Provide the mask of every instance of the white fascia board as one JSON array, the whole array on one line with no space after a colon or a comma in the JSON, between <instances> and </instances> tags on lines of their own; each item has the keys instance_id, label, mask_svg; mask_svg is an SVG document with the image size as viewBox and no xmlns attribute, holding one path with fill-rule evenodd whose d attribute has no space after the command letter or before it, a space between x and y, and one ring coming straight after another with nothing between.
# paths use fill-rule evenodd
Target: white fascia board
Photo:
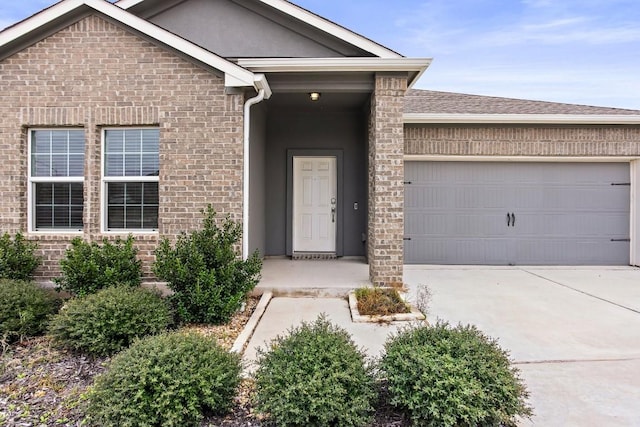
<instances>
[{"instance_id":1,"label":"white fascia board","mask_svg":"<svg viewBox=\"0 0 640 427\"><path fill-rule=\"evenodd\" d=\"M413 113L404 113L404 123L409 124L577 124L586 125L590 124L595 125L633 125L640 124L640 115L600 115L578 114L465 114Z\"/></svg>"},{"instance_id":2,"label":"white fascia board","mask_svg":"<svg viewBox=\"0 0 640 427\"><path fill-rule=\"evenodd\" d=\"M248 58L238 59L238 65L256 72L333 72L391 72L395 71L404 72L424 72L432 62L432 58L372 58L360 57L356 58L346 57L332 57L328 58Z\"/></svg>"},{"instance_id":3,"label":"white fascia board","mask_svg":"<svg viewBox=\"0 0 640 427\"><path fill-rule=\"evenodd\" d=\"M402 55L371 40L335 23L325 19L292 3L282 0L258 0L261 2L279 11L314 27L333 36L372 54L382 58L402 58ZM146 0L119 0L116 5L124 9L128 9L141 3Z\"/></svg>"},{"instance_id":4,"label":"white fascia board","mask_svg":"<svg viewBox=\"0 0 640 427\"><path fill-rule=\"evenodd\" d=\"M132 14L121 8L103 0L65 0L0 33L0 48L10 42L24 36L42 26L69 13L82 6L87 6L109 17L181 52L201 62L225 73L226 81L230 82L234 87L244 87L249 86L254 87L255 74L250 71L228 61L184 39Z\"/></svg>"}]
</instances>

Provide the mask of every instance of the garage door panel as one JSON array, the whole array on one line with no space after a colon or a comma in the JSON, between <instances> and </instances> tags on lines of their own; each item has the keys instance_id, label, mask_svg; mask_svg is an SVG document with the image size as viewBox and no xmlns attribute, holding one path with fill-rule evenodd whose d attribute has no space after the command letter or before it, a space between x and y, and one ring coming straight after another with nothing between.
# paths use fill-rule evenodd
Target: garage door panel
<instances>
[{"instance_id":1,"label":"garage door panel","mask_svg":"<svg viewBox=\"0 0 640 427\"><path fill-rule=\"evenodd\" d=\"M611 242L612 239L629 239L630 186L612 184L624 184L630 180L629 164L623 163L497 163L475 162L406 162L405 167L406 180L413 182L405 188L406 208L405 213L406 235L412 239L405 244L405 260L409 263L475 264L546 264L550 265L609 264L626 265L629 261L629 242ZM515 225L507 226L507 213L515 214Z\"/></svg>"}]
</instances>

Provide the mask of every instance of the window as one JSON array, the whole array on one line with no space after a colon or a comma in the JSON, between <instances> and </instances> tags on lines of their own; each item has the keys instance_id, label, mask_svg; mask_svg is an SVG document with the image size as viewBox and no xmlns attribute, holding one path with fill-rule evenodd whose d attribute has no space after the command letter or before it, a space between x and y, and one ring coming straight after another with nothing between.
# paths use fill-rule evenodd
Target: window
<instances>
[{"instance_id":1,"label":"window","mask_svg":"<svg viewBox=\"0 0 640 427\"><path fill-rule=\"evenodd\" d=\"M29 130L29 210L30 214L29 228L34 231L60 230L79 231L83 230L83 210L84 154L85 149L84 130L80 129L58 129L44 130Z\"/></svg>"},{"instance_id":2,"label":"window","mask_svg":"<svg viewBox=\"0 0 640 427\"><path fill-rule=\"evenodd\" d=\"M151 128L141 129L107 129L104 133L104 160L103 177L105 200L105 227L107 231L126 230L155 230L158 226L158 213L159 197L158 193L159 177L159 129Z\"/></svg>"}]
</instances>

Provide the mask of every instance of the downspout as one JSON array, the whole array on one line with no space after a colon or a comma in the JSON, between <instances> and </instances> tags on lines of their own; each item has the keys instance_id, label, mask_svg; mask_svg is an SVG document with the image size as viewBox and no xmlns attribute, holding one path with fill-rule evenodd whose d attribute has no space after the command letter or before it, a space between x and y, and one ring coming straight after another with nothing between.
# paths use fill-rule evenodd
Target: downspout
<instances>
[{"instance_id":1,"label":"downspout","mask_svg":"<svg viewBox=\"0 0 640 427\"><path fill-rule=\"evenodd\" d=\"M250 127L251 123L250 118L251 107L256 104L262 102L265 98L265 89L259 88L257 96L247 100L244 105L244 130L243 153L243 194L242 243L242 254L243 260L247 259L249 255L249 195L250 187L249 183L250 175Z\"/></svg>"}]
</instances>

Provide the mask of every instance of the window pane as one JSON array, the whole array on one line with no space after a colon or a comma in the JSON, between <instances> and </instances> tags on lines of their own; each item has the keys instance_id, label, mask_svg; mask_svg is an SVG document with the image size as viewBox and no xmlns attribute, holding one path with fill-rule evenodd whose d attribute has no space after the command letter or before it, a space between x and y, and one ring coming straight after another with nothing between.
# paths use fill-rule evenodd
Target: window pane
<instances>
[{"instance_id":1,"label":"window pane","mask_svg":"<svg viewBox=\"0 0 640 427\"><path fill-rule=\"evenodd\" d=\"M71 205L74 206L82 206L83 204L83 185L79 183L72 183L74 184L70 184L71 190Z\"/></svg>"},{"instance_id":2,"label":"window pane","mask_svg":"<svg viewBox=\"0 0 640 427\"><path fill-rule=\"evenodd\" d=\"M127 207L126 212L126 227L133 229L138 229L142 228L142 208L139 206L133 206L131 207Z\"/></svg>"},{"instance_id":3,"label":"window pane","mask_svg":"<svg viewBox=\"0 0 640 427\"><path fill-rule=\"evenodd\" d=\"M145 206L144 211L143 224L143 228L154 229L158 228L158 206L152 207Z\"/></svg>"},{"instance_id":4,"label":"window pane","mask_svg":"<svg viewBox=\"0 0 640 427\"><path fill-rule=\"evenodd\" d=\"M107 187L108 191L107 201L108 199L107 227L110 229L156 229L158 222L158 182L148 183L128 182L126 183L108 183Z\"/></svg>"},{"instance_id":5,"label":"window pane","mask_svg":"<svg viewBox=\"0 0 640 427\"><path fill-rule=\"evenodd\" d=\"M109 183L107 187L108 197L108 205L125 205L125 183Z\"/></svg>"},{"instance_id":6,"label":"window pane","mask_svg":"<svg viewBox=\"0 0 640 427\"><path fill-rule=\"evenodd\" d=\"M69 184L54 184L53 189L54 196L53 199L55 205L70 205L70 188Z\"/></svg>"},{"instance_id":7,"label":"window pane","mask_svg":"<svg viewBox=\"0 0 640 427\"><path fill-rule=\"evenodd\" d=\"M159 129L129 129L125 130L106 130L105 176L157 176L159 173Z\"/></svg>"},{"instance_id":8,"label":"window pane","mask_svg":"<svg viewBox=\"0 0 640 427\"><path fill-rule=\"evenodd\" d=\"M147 153L154 153L159 152L159 129L147 129L143 131L142 140L142 150Z\"/></svg>"},{"instance_id":9,"label":"window pane","mask_svg":"<svg viewBox=\"0 0 640 427\"><path fill-rule=\"evenodd\" d=\"M51 176L51 170L50 157L49 153L44 155L32 155L32 176L40 177L47 176Z\"/></svg>"},{"instance_id":10,"label":"window pane","mask_svg":"<svg viewBox=\"0 0 640 427\"><path fill-rule=\"evenodd\" d=\"M125 130L125 152L130 153L136 153L141 151L141 138L142 130L138 129L134 130Z\"/></svg>"},{"instance_id":11,"label":"window pane","mask_svg":"<svg viewBox=\"0 0 640 427\"><path fill-rule=\"evenodd\" d=\"M37 229L48 228L52 228L53 224L53 208L50 206L36 206L35 213L36 218L35 219L35 228Z\"/></svg>"},{"instance_id":12,"label":"window pane","mask_svg":"<svg viewBox=\"0 0 640 427\"><path fill-rule=\"evenodd\" d=\"M77 131L71 131L69 134L69 152L75 154L82 154L84 157L84 131L79 130Z\"/></svg>"},{"instance_id":13,"label":"window pane","mask_svg":"<svg viewBox=\"0 0 640 427\"><path fill-rule=\"evenodd\" d=\"M121 154L107 154L106 163L106 167L105 176L124 176L123 157Z\"/></svg>"},{"instance_id":14,"label":"window pane","mask_svg":"<svg viewBox=\"0 0 640 427\"><path fill-rule=\"evenodd\" d=\"M53 204L53 184L42 183L44 184L36 184L35 189L35 201L36 205L42 205L46 204L49 205Z\"/></svg>"},{"instance_id":15,"label":"window pane","mask_svg":"<svg viewBox=\"0 0 640 427\"><path fill-rule=\"evenodd\" d=\"M120 130L106 130L105 133L106 149L107 153L123 153L123 143L124 131Z\"/></svg>"},{"instance_id":16,"label":"window pane","mask_svg":"<svg viewBox=\"0 0 640 427\"><path fill-rule=\"evenodd\" d=\"M32 153L50 153L50 143L51 133L48 131L32 131Z\"/></svg>"},{"instance_id":17,"label":"window pane","mask_svg":"<svg viewBox=\"0 0 640 427\"><path fill-rule=\"evenodd\" d=\"M108 211L108 218L107 225L109 229L120 229L125 228L124 215L124 207L115 207L109 206Z\"/></svg>"},{"instance_id":18,"label":"window pane","mask_svg":"<svg viewBox=\"0 0 640 427\"><path fill-rule=\"evenodd\" d=\"M158 183L144 183L144 205L159 205L159 196Z\"/></svg>"},{"instance_id":19,"label":"window pane","mask_svg":"<svg viewBox=\"0 0 640 427\"><path fill-rule=\"evenodd\" d=\"M149 155L145 154L142 158L142 176L159 176L159 162L158 155Z\"/></svg>"},{"instance_id":20,"label":"window pane","mask_svg":"<svg viewBox=\"0 0 640 427\"><path fill-rule=\"evenodd\" d=\"M132 154L127 154L125 157L125 176L141 176L140 162L141 162L139 154L130 155Z\"/></svg>"},{"instance_id":21,"label":"window pane","mask_svg":"<svg viewBox=\"0 0 640 427\"><path fill-rule=\"evenodd\" d=\"M84 130L39 130L32 132L31 156L32 166L31 170L32 176L42 177L47 176L83 176L84 172Z\"/></svg>"},{"instance_id":22,"label":"window pane","mask_svg":"<svg viewBox=\"0 0 640 427\"><path fill-rule=\"evenodd\" d=\"M55 205L54 208L54 222L53 226L56 228L70 228L70 223L69 219L70 217L70 210L69 206L59 206Z\"/></svg>"},{"instance_id":23,"label":"window pane","mask_svg":"<svg viewBox=\"0 0 640 427\"><path fill-rule=\"evenodd\" d=\"M71 211L71 215L70 224L71 228L79 229L83 228L83 208L81 207L73 206L72 204Z\"/></svg>"},{"instance_id":24,"label":"window pane","mask_svg":"<svg viewBox=\"0 0 640 427\"><path fill-rule=\"evenodd\" d=\"M73 154L69 156L69 176L82 176L84 172L84 155Z\"/></svg>"},{"instance_id":25,"label":"window pane","mask_svg":"<svg viewBox=\"0 0 640 427\"><path fill-rule=\"evenodd\" d=\"M36 183L34 193L35 207L34 212L35 216L34 223L36 229L81 229L83 226L83 184L79 183Z\"/></svg>"},{"instance_id":26,"label":"window pane","mask_svg":"<svg viewBox=\"0 0 640 427\"><path fill-rule=\"evenodd\" d=\"M56 177L60 177L69 176L67 168L68 164L67 159L67 155L52 155L51 160L52 163L51 176Z\"/></svg>"}]
</instances>

